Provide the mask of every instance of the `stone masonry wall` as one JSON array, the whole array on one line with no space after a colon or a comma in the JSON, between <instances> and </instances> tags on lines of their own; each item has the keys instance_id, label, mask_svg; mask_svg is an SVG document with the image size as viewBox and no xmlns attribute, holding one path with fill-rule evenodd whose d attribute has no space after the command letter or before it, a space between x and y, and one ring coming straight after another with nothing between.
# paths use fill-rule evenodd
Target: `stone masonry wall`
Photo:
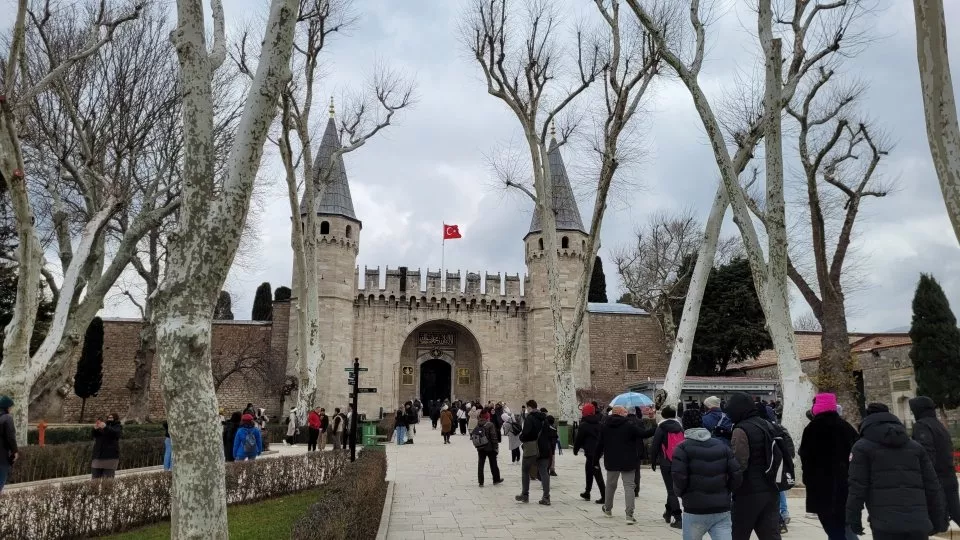
<instances>
[{"instance_id":1,"label":"stone masonry wall","mask_svg":"<svg viewBox=\"0 0 960 540\"><path fill-rule=\"evenodd\" d=\"M591 379L594 388L615 394L625 392L628 385L651 378L665 377L669 361L669 356L658 325L650 315L589 313L589 351ZM637 354L638 370L627 370L626 357L628 353Z\"/></svg>"}]
</instances>

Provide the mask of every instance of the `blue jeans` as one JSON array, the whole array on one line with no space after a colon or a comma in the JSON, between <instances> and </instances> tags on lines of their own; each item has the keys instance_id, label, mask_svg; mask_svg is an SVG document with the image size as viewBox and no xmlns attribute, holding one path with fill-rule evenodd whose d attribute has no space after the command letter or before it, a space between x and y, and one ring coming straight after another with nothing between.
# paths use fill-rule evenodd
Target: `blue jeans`
<instances>
[{"instance_id":1,"label":"blue jeans","mask_svg":"<svg viewBox=\"0 0 960 540\"><path fill-rule=\"evenodd\" d=\"M2 466L0 466L0 492L1 494L8 478L10 467L5 464Z\"/></svg>"},{"instance_id":2,"label":"blue jeans","mask_svg":"<svg viewBox=\"0 0 960 540\"><path fill-rule=\"evenodd\" d=\"M732 540L732 524L731 513L727 512L711 514L691 514L684 511L682 525L682 540L703 540L704 536L709 533L711 540Z\"/></svg>"},{"instance_id":3,"label":"blue jeans","mask_svg":"<svg viewBox=\"0 0 960 540\"><path fill-rule=\"evenodd\" d=\"M397 445L401 445L405 444L407 427L403 426L396 426L396 435Z\"/></svg>"},{"instance_id":4,"label":"blue jeans","mask_svg":"<svg viewBox=\"0 0 960 540\"><path fill-rule=\"evenodd\" d=\"M788 509L786 493L784 492L779 492L779 511L781 520L785 521L790 518L789 510Z\"/></svg>"}]
</instances>

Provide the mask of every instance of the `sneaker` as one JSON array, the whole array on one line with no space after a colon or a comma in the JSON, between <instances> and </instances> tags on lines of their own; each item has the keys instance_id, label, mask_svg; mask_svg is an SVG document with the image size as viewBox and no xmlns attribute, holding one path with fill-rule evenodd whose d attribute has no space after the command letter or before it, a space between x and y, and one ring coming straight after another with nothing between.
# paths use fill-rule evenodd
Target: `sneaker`
<instances>
[{"instance_id":1,"label":"sneaker","mask_svg":"<svg viewBox=\"0 0 960 540\"><path fill-rule=\"evenodd\" d=\"M505 482L504 481L501 477L501 479L494 480L493 483L495 485Z\"/></svg>"},{"instance_id":2,"label":"sneaker","mask_svg":"<svg viewBox=\"0 0 960 540\"><path fill-rule=\"evenodd\" d=\"M662 515L662 516L665 521L668 525L671 521L671 515L669 511L665 511Z\"/></svg>"},{"instance_id":3,"label":"sneaker","mask_svg":"<svg viewBox=\"0 0 960 540\"><path fill-rule=\"evenodd\" d=\"M601 504L601 505L605 503L605 502L604 498L601 498L594 501L597 504Z\"/></svg>"},{"instance_id":4,"label":"sneaker","mask_svg":"<svg viewBox=\"0 0 960 540\"><path fill-rule=\"evenodd\" d=\"M781 521L779 525L779 532L782 534L789 533L788 528L785 522Z\"/></svg>"},{"instance_id":5,"label":"sneaker","mask_svg":"<svg viewBox=\"0 0 960 540\"><path fill-rule=\"evenodd\" d=\"M605 506L602 509L603 514L607 517L612 517L612 511L607 509Z\"/></svg>"},{"instance_id":6,"label":"sneaker","mask_svg":"<svg viewBox=\"0 0 960 540\"><path fill-rule=\"evenodd\" d=\"M635 524L636 524L636 519L632 516L627 516L626 519L626 524L630 525Z\"/></svg>"},{"instance_id":7,"label":"sneaker","mask_svg":"<svg viewBox=\"0 0 960 540\"><path fill-rule=\"evenodd\" d=\"M583 500L588 501L590 500L590 493L588 492L584 492L580 494L580 496Z\"/></svg>"},{"instance_id":8,"label":"sneaker","mask_svg":"<svg viewBox=\"0 0 960 540\"><path fill-rule=\"evenodd\" d=\"M682 529L682 519L678 516L674 521L674 522L670 524L670 527L676 529Z\"/></svg>"},{"instance_id":9,"label":"sneaker","mask_svg":"<svg viewBox=\"0 0 960 540\"><path fill-rule=\"evenodd\" d=\"M549 475L554 477L558 476L555 470L551 470L549 474Z\"/></svg>"},{"instance_id":10,"label":"sneaker","mask_svg":"<svg viewBox=\"0 0 960 540\"><path fill-rule=\"evenodd\" d=\"M539 502L538 500L538 504L546 506L550 506L551 504L550 500L547 498L542 498Z\"/></svg>"},{"instance_id":11,"label":"sneaker","mask_svg":"<svg viewBox=\"0 0 960 540\"><path fill-rule=\"evenodd\" d=\"M516 502L527 503L529 502L529 497L524 495L519 495L515 497Z\"/></svg>"}]
</instances>

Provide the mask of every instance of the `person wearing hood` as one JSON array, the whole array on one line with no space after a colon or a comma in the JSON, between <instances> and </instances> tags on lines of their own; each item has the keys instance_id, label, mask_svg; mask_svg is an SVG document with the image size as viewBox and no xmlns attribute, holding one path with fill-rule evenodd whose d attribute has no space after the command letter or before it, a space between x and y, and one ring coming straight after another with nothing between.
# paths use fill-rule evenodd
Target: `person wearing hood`
<instances>
[{"instance_id":1,"label":"person wearing hood","mask_svg":"<svg viewBox=\"0 0 960 540\"><path fill-rule=\"evenodd\" d=\"M707 533L712 540L732 540L731 495L742 483L742 471L732 449L726 442L711 436L711 432L703 426L700 411L687 409L683 414L684 441L675 448L671 465L673 490L676 495L683 500L683 514L682 527L684 540L702 540Z\"/></svg>"},{"instance_id":2,"label":"person wearing hood","mask_svg":"<svg viewBox=\"0 0 960 540\"><path fill-rule=\"evenodd\" d=\"M886 411L886 407L872 404L867 408L868 414L860 425L860 439L854 444L850 458L846 510L846 522L855 534L864 534L861 514L865 505L869 516L869 523L875 540L919 540L947 529L947 523L943 494L932 462L923 447L909 437L905 427L896 416Z\"/></svg>"},{"instance_id":3,"label":"person wearing hood","mask_svg":"<svg viewBox=\"0 0 960 540\"><path fill-rule=\"evenodd\" d=\"M846 540L845 508L848 492L848 469L851 450L859 436L855 428L839 416L836 395L831 393L821 393L816 396L812 409L813 419L804 429L799 450L806 490L806 512L817 515L829 540Z\"/></svg>"},{"instance_id":4,"label":"person wearing hood","mask_svg":"<svg viewBox=\"0 0 960 540\"><path fill-rule=\"evenodd\" d=\"M774 427L764 416L747 393L733 393L727 403L727 413L734 424L731 440L732 449L742 471L743 479L741 484L734 492L732 512L732 539L737 540L748 540L754 530L760 540L781 540L780 527L779 494L776 484L767 478L766 472L770 464L769 447Z\"/></svg>"},{"instance_id":5,"label":"person wearing hood","mask_svg":"<svg viewBox=\"0 0 960 540\"><path fill-rule=\"evenodd\" d=\"M672 471L671 464L676 448L684 439L684 428L676 418L676 410L668 405L661 409L662 420L657 427L651 445L652 456L651 465L653 471L660 467L661 474L667 493L664 512L662 516L666 522L671 524L672 528L682 529L682 512L678 498L673 489ZM688 407L686 411L700 414L699 408Z\"/></svg>"},{"instance_id":6,"label":"person wearing hood","mask_svg":"<svg viewBox=\"0 0 960 540\"><path fill-rule=\"evenodd\" d=\"M548 434L546 414L540 411L535 400L529 400L527 403L528 413L519 437L522 444L522 454L521 471L522 493L514 498L519 502L525 503L529 502L529 487L532 468L536 468L542 486L543 494L539 504L547 506L551 505L550 498L550 482L549 467L551 455L551 441Z\"/></svg>"},{"instance_id":7,"label":"person wearing hood","mask_svg":"<svg viewBox=\"0 0 960 540\"><path fill-rule=\"evenodd\" d=\"M235 437L241 423L242 414L239 410L232 413L230 418L222 423L222 437L225 459L228 462L234 462L234 453L233 453Z\"/></svg>"},{"instance_id":8,"label":"person wearing hood","mask_svg":"<svg viewBox=\"0 0 960 540\"><path fill-rule=\"evenodd\" d=\"M615 406L612 414L602 426L596 455L604 457L604 467L607 472L603 512L608 517L612 515L612 507L619 480L623 479L626 504L625 508L627 525L636 523L634 516L635 493L634 478L635 470L638 466L638 446L642 440L642 431L639 423L628 419L627 409L621 406Z\"/></svg>"},{"instance_id":9,"label":"person wearing hood","mask_svg":"<svg viewBox=\"0 0 960 540\"><path fill-rule=\"evenodd\" d=\"M455 424L455 420L453 414L450 410L448 405L444 404L440 409L441 409L439 420L441 427L441 434L445 444L450 444L450 437L453 433Z\"/></svg>"},{"instance_id":10,"label":"person wearing hood","mask_svg":"<svg viewBox=\"0 0 960 540\"><path fill-rule=\"evenodd\" d=\"M233 445L233 453L235 461L255 460L262 452L263 448L261 431L255 422L254 416L249 414L244 414L241 418L241 423L239 428L236 432Z\"/></svg>"},{"instance_id":11,"label":"person wearing hood","mask_svg":"<svg viewBox=\"0 0 960 540\"><path fill-rule=\"evenodd\" d=\"M581 449L585 456L585 478L586 482L585 491L579 495L588 502L591 498L591 491L595 479L601 497L594 502L602 505L605 501L605 485L597 451L600 435L601 425L599 416L594 405L588 403L582 406L582 419L579 425L574 443L573 452L575 457Z\"/></svg>"},{"instance_id":12,"label":"person wearing hood","mask_svg":"<svg viewBox=\"0 0 960 540\"><path fill-rule=\"evenodd\" d=\"M14 421L10 411L14 404L14 402L9 396L0 396L0 494L2 492L11 468L18 458L18 446L16 440L16 431Z\"/></svg>"},{"instance_id":13,"label":"person wearing hood","mask_svg":"<svg viewBox=\"0 0 960 540\"><path fill-rule=\"evenodd\" d=\"M947 513L949 518L960 526L960 494L953 459L953 446L950 434L945 427L936 417L936 405L930 397L920 396L909 400L909 404L916 421L913 427L912 439L920 444L925 450L932 463L944 493Z\"/></svg>"},{"instance_id":14,"label":"person wearing hood","mask_svg":"<svg viewBox=\"0 0 960 540\"><path fill-rule=\"evenodd\" d=\"M122 431L119 415L112 413L107 415L105 422L98 419L95 424L92 433L94 443L91 467L92 471L92 479L113 478L118 467L120 450L119 443Z\"/></svg>"},{"instance_id":15,"label":"person wearing hood","mask_svg":"<svg viewBox=\"0 0 960 540\"><path fill-rule=\"evenodd\" d=\"M511 452L511 464L520 463L521 459L521 442L519 438L522 428L519 419L514 417L509 413L509 409L505 409L501 416L502 422L502 431L507 435L509 448Z\"/></svg>"},{"instance_id":16,"label":"person wearing hood","mask_svg":"<svg viewBox=\"0 0 960 540\"><path fill-rule=\"evenodd\" d=\"M296 436L299 432L298 425L297 410L295 407L290 410L287 420L287 426L285 443L288 446L294 445Z\"/></svg>"}]
</instances>

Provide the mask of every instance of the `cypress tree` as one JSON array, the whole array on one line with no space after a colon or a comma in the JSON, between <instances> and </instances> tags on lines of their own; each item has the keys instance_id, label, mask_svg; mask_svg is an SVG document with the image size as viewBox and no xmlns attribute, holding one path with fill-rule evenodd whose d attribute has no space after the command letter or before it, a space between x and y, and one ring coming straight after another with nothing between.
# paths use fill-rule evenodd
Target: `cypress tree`
<instances>
[{"instance_id":1,"label":"cypress tree","mask_svg":"<svg viewBox=\"0 0 960 540\"><path fill-rule=\"evenodd\" d=\"M292 296L292 292L290 288L285 286L280 286L275 290L274 297L274 301L278 302L282 302L289 301Z\"/></svg>"},{"instance_id":2,"label":"cypress tree","mask_svg":"<svg viewBox=\"0 0 960 540\"><path fill-rule=\"evenodd\" d=\"M232 299L230 293L226 291L221 291L216 305L214 310L213 319L216 320L234 320L234 315L232 311Z\"/></svg>"},{"instance_id":3,"label":"cypress tree","mask_svg":"<svg viewBox=\"0 0 960 540\"><path fill-rule=\"evenodd\" d=\"M257 321L272 321L272 289L269 282L264 282L256 290L252 311L252 320Z\"/></svg>"},{"instance_id":4,"label":"cypress tree","mask_svg":"<svg viewBox=\"0 0 960 540\"><path fill-rule=\"evenodd\" d=\"M74 392L82 401L79 421L83 422L85 403L88 398L97 396L101 388L103 375L102 370L103 357L104 329L103 320L99 317L95 317L91 322L85 333L81 355L77 365L77 369L74 381Z\"/></svg>"},{"instance_id":5,"label":"cypress tree","mask_svg":"<svg viewBox=\"0 0 960 540\"><path fill-rule=\"evenodd\" d=\"M912 345L910 357L914 366L918 394L930 397L939 407L952 409L960 406L960 331L957 327L956 317L952 312L945 294L939 284L931 275L921 274L912 304L913 313L910 334Z\"/></svg>"},{"instance_id":6,"label":"cypress tree","mask_svg":"<svg viewBox=\"0 0 960 540\"><path fill-rule=\"evenodd\" d=\"M597 255L592 272L588 297L588 302L592 302L607 303L606 286L606 281L601 258Z\"/></svg>"}]
</instances>

